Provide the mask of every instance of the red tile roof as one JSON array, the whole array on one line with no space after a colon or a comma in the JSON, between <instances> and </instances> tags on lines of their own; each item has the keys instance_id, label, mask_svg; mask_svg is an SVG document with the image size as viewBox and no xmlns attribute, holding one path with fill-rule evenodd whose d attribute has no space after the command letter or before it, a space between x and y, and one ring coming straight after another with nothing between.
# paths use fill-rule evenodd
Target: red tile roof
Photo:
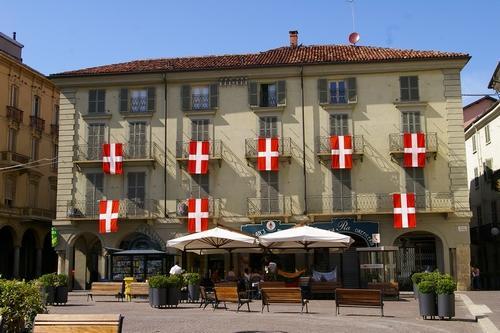
<instances>
[{"instance_id":1,"label":"red tile roof","mask_svg":"<svg viewBox=\"0 0 500 333\"><path fill-rule=\"evenodd\" d=\"M464 53L408 50L386 48L366 46L340 45L318 45L293 47L282 47L258 53L237 55L204 56L194 57L153 59L147 60L138 60L129 62L107 65L53 74L52 77L81 76L151 72L173 72L207 70L236 69L263 67L269 67L308 64L357 63L401 61L443 59L468 59L469 55Z\"/></svg>"}]
</instances>

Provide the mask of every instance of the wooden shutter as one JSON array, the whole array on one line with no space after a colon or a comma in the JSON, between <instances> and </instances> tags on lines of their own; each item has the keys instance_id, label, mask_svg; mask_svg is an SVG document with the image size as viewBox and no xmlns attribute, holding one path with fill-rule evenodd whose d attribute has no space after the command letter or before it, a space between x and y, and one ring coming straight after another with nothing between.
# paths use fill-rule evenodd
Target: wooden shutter
<instances>
[{"instance_id":1,"label":"wooden shutter","mask_svg":"<svg viewBox=\"0 0 500 333\"><path fill-rule=\"evenodd\" d=\"M181 106L183 111L187 111L191 110L191 86L189 85L183 85L181 88Z\"/></svg>"},{"instance_id":2,"label":"wooden shutter","mask_svg":"<svg viewBox=\"0 0 500 333\"><path fill-rule=\"evenodd\" d=\"M217 84L210 84L209 87L209 98L210 103L209 107L212 109L214 109L218 107L218 89L219 85Z\"/></svg>"},{"instance_id":3,"label":"wooden shutter","mask_svg":"<svg viewBox=\"0 0 500 333\"><path fill-rule=\"evenodd\" d=\"M416 195L416 205L422 207L423 203L425 206L425 197L424 199L425 191L425 187L424 168L405 168L405 185L407 193L414 192Z\"/></svg>"},{"instance_id":4,"label":"wooden shutter","mask_svg":"<svg viewBox=\"0 0 500 333\"><path fill-rule=\"evenodd\" d=\"M120 89L119 104L119 111L122 112L128 112L128 104L129 106L128 100L129 102L128 93L128 89L126 88L122 88Z\"/></svg>"},{"instance_id":5,"label":"wooden shutter","mask_svg":"<svg viewBox=\"0 0 500 333\"><path fill-rule=\"evenodd\" d=\"M333 202L333 206L335 210L346 211L350 211L352 208L352 193L351 178L351 174L350 170L346 169L333 169L332 172L332 187L334 195Z\"/></svg>"},{"instance_id":6,"label":"wooden shutter","mask_svg":"<svg viewBox=\"0 0 500 333\"><path fill-rule=\"evenodd\" d=\"M400 77L400 100L403 101L408 101L409 99L409 81L407 76L404 76Z\"/></svg>"},{"instance_id":7,"label":"wooden shutter","mask_svg":"<svg viewBox=\"0 0 500 333\"><path fill-rule=\"evenodd\" d=\"M326 79L318 79L318 89L319 103L322 104L328 104L328 83Z\"/></svg>"},{"instance_id":8,"label":"wooden shutter","mask_svg":"<svg viewBox=\"0 0 500 333\"><path fill-rule=\"evenodd\" d=\"M410 76L409 79L409 92L410 100L414 101L418 101L419 99L419 91L418 76Z\"/></svg>"},{"instance_id":9,"label":"wooden shutter","mask_svg":"<svg viewBox=\"0 0 500 333\"><path fill-rule=\"evenodd\" d=\"M248 91L249 105L253 107L257 107L258 105L258 87L257 82L253 81L249 81L251 82L248 82Z\"/></svg>"},{"instance_id":10,"label":"wooden shutter","mask_svg":"<svg viewBox=\"0 0 500 333\"><path fill-rule=\"evenodd\" d=\"M94 113L97 112L96 104L97 98L97 91L95 90L89 90L88 112L90 113Z\"/></svg>"},{"instance_id":11,"label":"wooden shutter","mask_svg":"<svg viewBox=\"0 0 500 333\"><path fill-rule=\"evenodd\" d=\"M286 81L282 80L278 81L277 82L277 104L278 106L282 106L286 105Z\"/></svg>"},{"instance_id":12,"label":"wooden shutter","mask_svg":"<svg viewBox=\"0 0 500 333\"><path fill-rule=\"evenodd\" d=\"M356 79L355 77L351 77L346 79L347 83L348 99L348 103L357 103L357 84Z\"/></svg>"},{"instance_id":13,"label":"wooden shutter","mask_svg":"<svg viewBox=\"0 0 500 333\"><path fill-rule=\"evenodd\" d=\"M154 112L155 110L156 92L156 88L154 87L151 87L147 88L147 103L148 103L147 107L147 111L150 112Z\"/></svg>"}]
</instances>

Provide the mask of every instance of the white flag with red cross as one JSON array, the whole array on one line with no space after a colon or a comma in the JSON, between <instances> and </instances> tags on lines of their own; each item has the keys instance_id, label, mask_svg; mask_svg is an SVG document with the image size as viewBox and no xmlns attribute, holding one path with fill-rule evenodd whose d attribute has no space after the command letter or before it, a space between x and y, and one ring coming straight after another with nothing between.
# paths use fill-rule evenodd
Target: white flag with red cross
<instances>
[{"instance_id":1,"label":"white flag with red cross","mask_svg":"<svg viewBox=\"0 0 500 333\"><path fill-rule=\"evenodd\" d=\"M416 218L415 197L415 193L393 193L394 217L394 228L400 229L403 228L416 228Z\"/></svg>"},{"instance_id":2,"label":"white flag with red cross","mask_svg":"<svg viewBox=\"0 0 500 333\"><path fill-rule=\"evenodd\" d=\"M426 156L425 137L425 133L403 133L404 153L404 161L403 163L404 167L419 167L421 168L425 166Z\"/></svg>"},{"instance_id":3,"label":"white flag with red cross","mask_svg":"<svg viewBox=\"0 0 500 333\"><path fill-rule=\"evenodd\" d=\"M208 198L189 198L188 201L188 232L192 233L204 231L208 229L209 207L209 203Z\"/></svg>"},{"instance_id":4,"label":"white flag with red cross","mask_svg":"<svg viewBox=\"0 0 500 333\"><path fill-rule=\"evenodd\" d=\"M257 169L260 171L279 171L279 140L277 137L269 138L260 137L258 140L258 146Z\"/></svg>"},{"instance_id":5,"label":"white flag with red cross","mask_svg":"<svg viewBox=\"0 0 500 333\"><path fill-rule=\"evenodd\" d=\"M352 169L352 156L353 152L352 145L352 136L348 135L341 136L333 135L330 138L330 144L332 160L332 169Z\"/></svg>"},{"instance_id":6,"label":"white flag with red cross","mask_svg":"<svg viewBox=\"0 0 500 333\"><path fill-rule=\"evenodd\" d=\"M110 233L118 231L118 222L119 204L119 200L100 200L99 203L99 233Z\"/></svg>"},{"instance_id":7,"label":"white flag with red cross","mask_svg":"<svg viewBox=\"0 0 500 333\"><path fill-rule=\"evenodd\" d=\"M208 174L208 163L209 159L210 145L209 141L191 141L189 144L188 172L191 174Z\"/></svg>"},{"instance_id":8,"label":"white flag with red cross","mask_svg":"<svg viewBox=\"0 0 500 333\"><path fill-rule=\"evenodd\" d=\"M110 144L103 144L103 159L102 157L103 165L103 172L107 174L123 174L123 145L120 143L112 143Z\"/></svg>"}]
</instances>

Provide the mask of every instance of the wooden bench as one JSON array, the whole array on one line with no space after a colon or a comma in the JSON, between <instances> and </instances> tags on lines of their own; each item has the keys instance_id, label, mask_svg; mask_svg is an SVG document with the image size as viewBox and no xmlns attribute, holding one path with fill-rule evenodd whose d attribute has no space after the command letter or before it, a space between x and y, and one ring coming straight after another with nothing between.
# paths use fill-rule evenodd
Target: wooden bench
<instances>
[{"instance_id":1,"label":"wooden bench","mask_svg":"<svg viewBox=\"0 0 500 333\"><path fill-rule=\"evenodd\" d=\"M339 315L340 313L340 307L379 307L381 311L381 316L384 317L383 310L383 302L382 291L377 289L347 289L337 288L335 294L336 310L336 314Z\"/></svg>"},{"instance_id":2,"label":"wooden bench","mask_svg":"<svg viewBox=\"0 0 500 333\"><path fill-rule=\"evenodd\" d=\"M123 301L124 297L123 288L123 282L92 282L91 289L87 295L87 302L89 298L93 300L93 296L114 296L119 299Z\"/></svg>"},{"instance_id":3,"label":"wooden bench","mask_svg":"<svg viewBox=\"0 0 500 333\"><path fill-rule=\"evenodd\" d=\"M306 309L306 313L308 313L308 300L302 297L302 293L300 288L264 288L261 290L262 294L262 306L261 313L266 306L269 313L269 304L276 303L296 303L302 305L301 312L302 313L305 306Z\"/></svg>"},{"instance_id":4,"label":"wooden bench","mask_svg":"<svg viewBox=\"0 0 500 333\"><path fill-rule=\"evenodd\" d=\"M119 314L39 314L35 317L34 326L34 333L61 333L65 332L82 333L86 332L99 333L121 333L122 331L123 317Z\"/></svg>"},{"instance_id":5,"label":"wooden bench","mask_svg":"<svg viewBox=\"0 0 500 333\"><path fill-rule=\"evenodd\" d=\"M235 281L227 281L223 282L215 283L215 287L233 287L237 286L237 282Z\"/></svg>"},{"instance_id":6,"label":"wooden bench","mask_svg":"<svg viewBox=\"0 0 500 333\"><path fill-rule=\"evenodd\" d=\"M214 311L220 303L224 303L224 306L227 310L226 304L227 302L236 303L238 304L237 313L241 307L246 304L250 313L250 309L249 304L251 301L250 299L241 297L236 286L232 287L223 286L221 287L217 286L214 288L215 292L215 300Z\"/></svg>"},{"instance_id":7,"label":"wooden bench","mask_svg":"<svg viewBox=\"0 0 500 333\"><path fill-rule=\"evenodd\" d=\"M311 294L324 294L335 295L335 290L338 288L342 288L342 283L340 282L334 281L328 282L330 281L313 281L311 278L310 285L310 290Z\"/></svg>"},{"instance_id":8,"label":"wooden bench","mask_svg":"<svg viewBox=\"0 0 500 333\"><path fill-rule=\"evenodd\" d=\"M145 282L131 282L130 284L130 288L129 295L131 298L138 297L149 297L149 284Z\"/></svg>"},{"instance_id":9,"label":"wooden bench","mask_svg":"<svg viewBox=\"0 0 500 333\"><path fill-rule=\"evenodd\" d=\"M259 283L259 287L260 289L265 288L285 288L285 282L283 281L263 281Z\"/></svg>"},{"instance_id":10,"label":"wooden bench","mask_svg":"<svg viewBox=\"0 0 500 333\"><path fill-rule=\"evenodd\" d=\"M377 289L382 290L383 296L396 297L399 301L399 286L398 282L388 282L384 283L368 283L368 289Z\"/></svg>"}]
</instances>

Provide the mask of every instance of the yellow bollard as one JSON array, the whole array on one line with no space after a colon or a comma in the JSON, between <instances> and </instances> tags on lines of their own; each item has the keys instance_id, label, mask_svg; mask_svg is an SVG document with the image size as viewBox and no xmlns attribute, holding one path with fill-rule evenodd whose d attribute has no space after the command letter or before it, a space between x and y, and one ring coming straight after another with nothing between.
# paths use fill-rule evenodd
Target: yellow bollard
<instances>
[{"instance_id":1,"label":"yellow bollard","mask_svg":"<svg viewBox=\"0 0 500 333\"><path fill-rule=\"evenodd\" d=\"M131 297L130 293L131 289L131 283L135 281L134 277L126 277L124 278L125 286L125 297L127 301L131 301Z\"/></svg>"}]
</instances>

